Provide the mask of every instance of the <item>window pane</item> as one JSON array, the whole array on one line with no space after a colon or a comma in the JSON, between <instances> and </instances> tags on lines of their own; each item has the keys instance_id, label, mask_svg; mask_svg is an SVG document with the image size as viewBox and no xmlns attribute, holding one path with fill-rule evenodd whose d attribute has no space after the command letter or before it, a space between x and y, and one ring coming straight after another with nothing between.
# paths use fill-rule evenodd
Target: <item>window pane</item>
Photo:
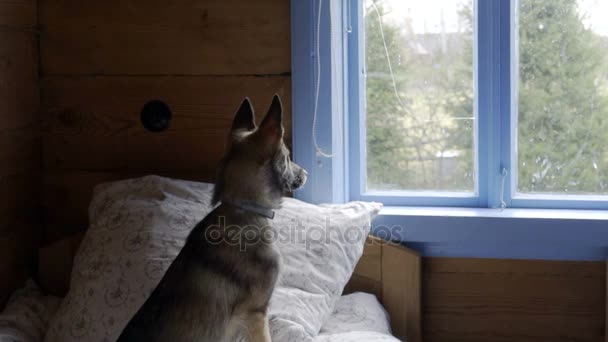
<instances>
[{"instance_id":1,"label":"window pane","mask_svg":"<svg viewBox=\"0 0 608 342\"><path fill-rule=\"evenodd\" d=\"M598 194L608 194L608 19L608 0L520 0L518 17L519 77L518 91L517 152L518 179L517 190L521 193Z\"/></svg>"},{"instance_id":2,"label":"window pane","mask_svg":"<svg viewBox=\"0 0 608 342\"><path fill-rule=\"evenodd\" d=\"M475 192L475 167L474 136L475 132L473 58L473 2L449 0L365 0L366 98L367 190L452 191ZM393 72L392 77L382 37L383 33Z\"/></svg>"}]
</instances>

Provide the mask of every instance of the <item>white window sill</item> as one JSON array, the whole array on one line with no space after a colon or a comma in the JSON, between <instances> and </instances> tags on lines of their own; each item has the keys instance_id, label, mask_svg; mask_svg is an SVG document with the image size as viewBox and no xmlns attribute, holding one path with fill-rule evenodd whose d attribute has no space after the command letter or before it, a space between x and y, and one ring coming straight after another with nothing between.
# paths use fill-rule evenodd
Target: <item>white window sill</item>
<instances>
[{"instance_id":1,"label":"white window sill","mask_svg":"<svg viewBox=\"0 0 608 342\"><path fill-rule=\"evenodd\" d=\"M386 206L380 211L379 215L386 216L418 216L438 217L501 218L529 219L566 220L594 220L607 221L608 225L608 211L604 210L575 210L551 209L507 208L503 210L488 208L467 208L445 207L414 207L392 206Z\"/></svg>"},{"instance_id":2,"label":"white window sill","mask_svg":"<svg viewBox=\"0 0 608 342\"><path fill-rule=\"evenodd\" d=\"M382 209L372 225L372 233L382 238L401 242L426 256L437 257L460 257L516 259L572 260L584 260L591 261L608 260L608 211L527 209L506 209L502 211L497 209L468 208L402 207L387 206Z\"/></svg>"}]
</instances>

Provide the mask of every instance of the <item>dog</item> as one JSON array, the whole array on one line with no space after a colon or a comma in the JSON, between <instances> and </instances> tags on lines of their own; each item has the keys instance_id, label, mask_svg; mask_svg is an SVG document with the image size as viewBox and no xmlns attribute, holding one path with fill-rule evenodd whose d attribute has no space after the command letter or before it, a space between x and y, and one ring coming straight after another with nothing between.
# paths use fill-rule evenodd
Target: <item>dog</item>
<instances>
[{"instance_id":1,"label":"dog","mask_svg":"<svg viewBox=\"0 0 608 342\"><path fill-rule=\"evenodd\" d=\"M279 256L272 243L271 220L274 216L274 210L280 207L283 195L303 186L306 180L306 171L290 159L289 151L284 144L283 111L279 96L275 94L267 114L258 127L255 122L254 110L249 99L245 98L233 119L225 155L218 167L217 179L213 196L213 205L220 204L191 230L184 246L148 299L123 330L118 341L175 342L195 341L200 342L228 342L237 341L266 342L271 341L268 324L267 309L279 272Z\"/></svg>"}]
</instances>

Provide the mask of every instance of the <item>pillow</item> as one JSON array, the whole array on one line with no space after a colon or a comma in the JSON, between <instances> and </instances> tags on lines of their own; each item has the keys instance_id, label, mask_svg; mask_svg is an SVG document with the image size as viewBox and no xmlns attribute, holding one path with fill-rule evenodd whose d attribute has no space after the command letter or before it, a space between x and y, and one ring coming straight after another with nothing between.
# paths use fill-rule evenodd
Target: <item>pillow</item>
<instances>
[{"instance_id":1,"label":"pillow","mask_svg":"<svg viewBox=\"0 0 608 342\"><path fill-rule=\"evenodd\" d=\"M337 300L332 314L324 322L321 330L318 336L314 337L306 335L297 325L288 326L282 333L277 339L277 334L274 335L276 341L308 341L313 342L322 341L326 342L349 341L398 341L391 334L390 321L387 313L374 295L360 292L342 296Z\"/></svg>"},{"instance_id":2,"label":"pillow","mask_svg":"<svg viewBox=\"0 0 608 342\"><path fill-rule=\"evenodd\" d=\"M190 231L210 210L213 185L209 184L174 180L153 176L102 184L95 187L89 210L90 225L75 256L71 275L70 288L50 326L45 341L67 342L72 341L116 341L122 330L152 292L183 245Z\"/></svg>"},{"instance_id":3,"label":"pillow","mask_svg":"<svg viewBox=\"0 0 608 342\"><path fill-rule=\"evenodd\" d=\"M48 296L44 296L41 292L39 288L33 280L28 279L23 288L16 290L10 297L5 309L0 315L0 342L37 342L42 340L47 328L49 321L54 314L59 304L61 299L57 297Z\"/></svg>"},{"instance_id":4,"label":"pillow","mask_svg":"<svg viewBox=\"0 0 608 342\"><path fill-rule=\"evenodd\" d=\"M277 246L282 258L282 268L276 288L271 299L269 311L271 334L278 341L293 341L306 340L317 335L323 324L329 317L362 254L365 241L369 232L371 219L377 214L381 207L378 203L353 202L345 204L317 206L286 197L273 223L278 236Z\"/></svg>"},{"instance_id":5,"label":"pillow","mask_svg":"<svg viewBox=\"0 0 608 342\"><path fill-rule=\"evenodd\" d=\"M361 292L357 292L343 296L337 302L333 312L327 321L324 323L319 336L340 333L355 331L364 331L375 332L391 335L390 320L388 314L374 295Z\"/></svg>"},{"instance_id":6,"label":"pillow","mask_svg":"<svg viewBox=\"0 0 608 342\"><path fill-rule=\"evenodd\" d=\"M211 209L212 184L183 181L154 176L103 184L96 187L89 210L90 226L75 257L71 278L70 289L52 323L45 341L115 341L131 318L151 293L183 246L190 231ZM361 253L371 218L381 209L379 204L357 203L342 205L315 206L287 198L272 223L275 229L276 245L282 260L282 268L269 311L271 318L271 330L277 334L288 329L296 330L303 338L317 334L325 318L329 316ZM321 241L315 236L325 231L333 233L331 239Z\"/></svg>"},{"instance_id":7,"label":"pillow","mask_svg":"<svg viewBox=\"0 0 608 342\"><path fill-rule=\"evenodd\" d=\"M313 342L363 342L361 341L370 342L400 342L400 340L393 336L389 334L385 334L376 332L362 331L355 331L351 332L346 332L327 335L320 335L313 339Z\"/></svg>"}]
</instances>

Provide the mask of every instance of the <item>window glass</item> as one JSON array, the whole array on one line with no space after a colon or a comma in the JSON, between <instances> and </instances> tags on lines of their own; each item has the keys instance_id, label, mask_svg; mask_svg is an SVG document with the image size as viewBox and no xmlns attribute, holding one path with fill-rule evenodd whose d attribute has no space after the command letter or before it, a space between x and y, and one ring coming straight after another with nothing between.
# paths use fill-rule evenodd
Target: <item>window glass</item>
<instances>
[{"instance_id":1,"label":"window glass","mask_svg":"<svg viewBox=\"0 0 608 342\"><path fill-rule=\"evenodd\" d=\"M475 192L475 120L474 99L475 95L474 76L474 34L473 1L437 0L368 0L364 2L365 28L366 98L366 190L446 191Z\"/></svg>"},{"instance_id":2,"label":"window glass","mask_svg":"<svg viewBox=\"0 0 608 342\"><path fill-rule=\"evenodd\" d=\"M608 0L520 0L517 15L517 49L515 53L518 85L514 83L517 107L517 191L521 193L586 194L608 194L608 19Z\"/></svg>"}]
</instances>

